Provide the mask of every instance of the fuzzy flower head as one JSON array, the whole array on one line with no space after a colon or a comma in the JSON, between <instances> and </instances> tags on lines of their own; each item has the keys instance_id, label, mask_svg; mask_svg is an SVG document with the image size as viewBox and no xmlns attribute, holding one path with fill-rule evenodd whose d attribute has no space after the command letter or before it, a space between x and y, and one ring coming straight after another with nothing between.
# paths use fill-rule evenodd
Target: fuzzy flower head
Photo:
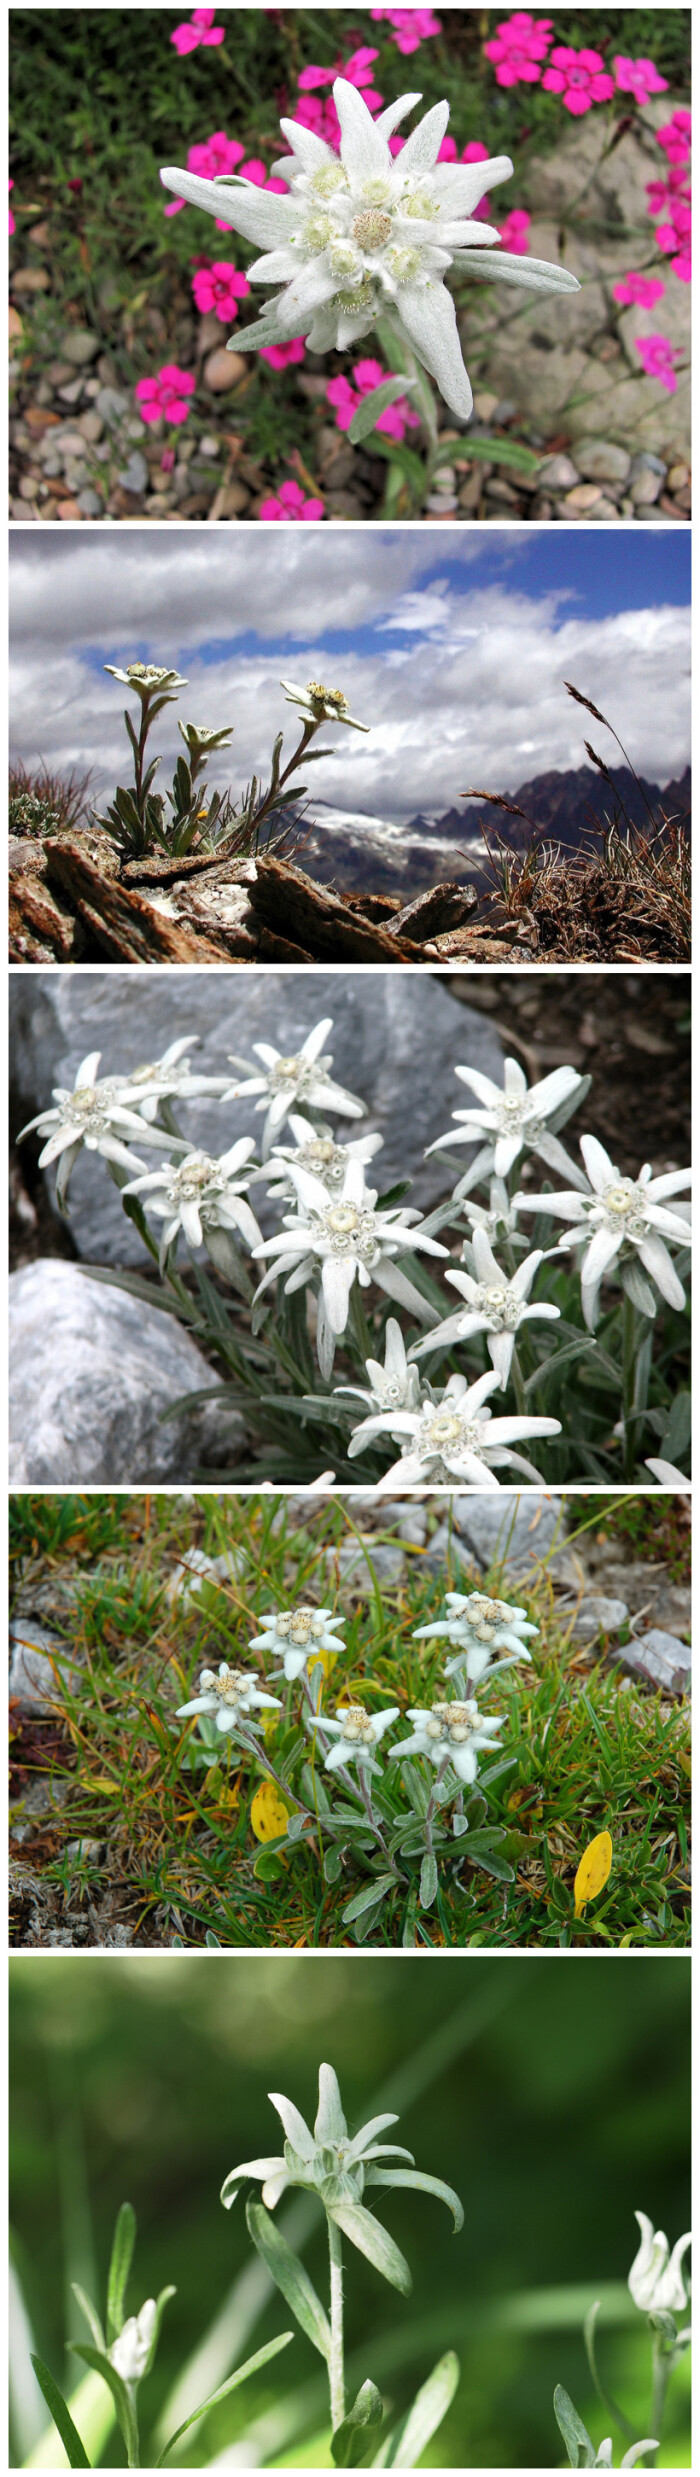
<instances>
[{"instance_id":1,"label":"fuzzy flower head","mask_svg":"<svg viewBox=\"0 0 700 2477\"><path fill-rule=\"evenodd\" d=\"M466 1702L436 1702L430 1709L416 1708L408 1711L407 1717L413 1724L413 1734L390 1750L390 1758L401 1760L411 1753L423 1754L433 1765L446 1769L449 1762L462 1783L472 1784L477 1776L479 1752L493 1750L493 1742L503 1724L504 1715L483 1718L474 1700Z\"/></svg>"},{"instance_id":2,"label":"fuzzy flower head","mask_svg":"<svg viewBox=\"0 0 700 2477\"><path fill-rule=\"evenodd\" d=\"M136 692L144 703L156 696L162 700L173 701L181 688L189 683L176 672L166 668L133 661L125 670L111 665L103 666L106 672L115 678L119 683Z\"/></svg>"},{"instance_id":3,"label":"fuzzy flower head","mask_svg":"<svg viewBox=\"0 0 700 2477\"><path fill-rule=\"evenodd\" d=\"M174 1244L181 1229L191 1248L208 1243L212 1230L239 1231L251 1250L261 1239L258 1224L246 1198L250 1174L241 1175L255 1150L253 1138L242 1138L219 1159L197 1151L186 1154L177 1164L170 1164L131 1181L124 1194L144 1194L155 1215L163 1220L162 1253Z\"/></svg>"},{"instance_id":4,"label":"fuzzy flower head","mask_svg":"<svg viewBox=\"0 0 700 2477\"><path fill-rule=\"evenodd\" d=\"M220 1734L234 1734L243 1723L245 1729L259 1730L259 1724L250 1715L258 1709L280 1710L280 1700L259 1688L254 1673L232 1668L224 1660L216 1672L206 1668L201 1671L199 1694L177 1709L176 1717L180 1719L194 1714L214 1717Z\"/></svg>"},{"instance_id":5,"label":"fuzzy flower head","mask_svg":"<svg viewBox=\"0 0 700 2477\"><path fill-rule=\"evenodd\" d=\"M290 1130L294 1137L294 1147L278 1145L273 1148L269 1168L261 1169L255 1176L269 1180L269 1196L296 1203L296 1188L288 1164L305 1170L321 1182L332 1200L342 1193L346 1173L351 1159L367 1165L382 1146L383 1140L378 1132L366 1134L345 1144L335 1142L330 1127L322 1125L317 1130L301 1116L291 1112L289 1122Z\"/></svg>"},{"instance_id":6,"label":"fuzzy flower head","mask_svg":"<svg viewBox=\"0 0 700 2477\"><path fill-rule=\"evenodd\" d=\"M336 1630L343 1621L328 1609L301 1606L292 1610L273 1612L259 1621L262 1631L249 1644L250 1651L261 1651L282 1661L285 1678L289 1681L299 1677L312 1653L324 1650L335 1655L346 1647Z\"/></svg>"},{"instance_id":7,"label":"fuzzy flower head","mask_svg":"<svg viewBox=\"0 0 700 2477\"><path fill-rule=\"evenodd\" d=\"M586 1193L562 1190L539 1196L524 1193L515 1199L523 1211L542 1210L571 1224L558 1243L562 1249L584 1243L585 1251L581 1265L582 1306L587 1327L593 1331L597 1320L601 1284L619 1264L622 1287L644 1315L655 1315L656 1299L644 1275L650 1276L661 1296L676 1310L685 1306L685 1294L665 1243L666 1238L684 1247L689 1241L688 1205L669 1204L692 1180L689 1169L654 1177L650 1164L644 1165L636 1180L621 1175L596 1137L581 1138L581 1149L589 1182Z\"/></svg>"},{"instance_id":8,"label":"fuzzy flower head","mask_svg":"<svg viewBox=\"0 0 700 2477\"><path fill-rule=\"evenodd\" d=\"M365 1362L366 1373L369 1380L368 1390L356 1385L339 1386L334 1389L339 1397L345 1395L368 1405L370 1412L384 1416L392 1410L415 1409L422 1399L422 1387L417 1367L408 1364L401 1330L396 1320L390 1317L387 1322L384 1366L372 1358Z\"/></svg>"},{"instance_id":9,"label":"fuzzy flower head","mask_svg":"<svg viewBox=\"0 0 700 2477\"><path fill-rule=\"evenodd\" d=\"M526 1638L537 1636L539 1629L528 1620L525 1608L474 1591L468 1594L446 1592L448 1617L413 1631L415 1640L447 1639L451 1655L446 1662L446 1674L450 1677L464 1671L467 1677L476 1684L500 1653L510 1654L514 1659L531 1660Z\"/></svg>"},{"instance_id":10,"label":"fuzzy flower head","mask_svg":"<svg viewBox=\"0 0 700 2477\"><path fill-rule=\"evenodd\" d=\"M689 2294L682 2266L683 2258L693 2240L689 2231L679 2239L670 2254L667 2236L661 2231L655 2231L651 2220L642 2212L636 2210L635 2214L641 2234L640 2246L629 2274L628 2284L634 2303L644 2312L684 2313Z\"/></svg>"},{"instance_id":11,"label":"fuzzy flower head","mask_svg":"<svg viewBox=\"0 0 700 2477\"><path fill-rule=\"evenodd\" d=\"M450 113L447 101L428 110L395 159L390 152L390 137L419 97L405 95L374 119L362 92L346 77L337 77L332 91L340 128L340 156L314 131L286 118L281 126L292 151L274 167L288 185L286 197L262 195L240 178L225 187L172 167L160 173L165 187L227 222L264 250L248 269L249 281L283 287L255 325L236 336L236 348L285 343L293 334L307 335L312 352L345 351L370 332L378 317L388 318L399 342L418 356L454 413L467 420L472 410L472 392L462 358L454 301L443 280L453 264L479 278L492 276L495 254L482 244L499 241L497 230L476 220L474 210L483 192L512 173L507 156L472 165L440 162L439 157ZM526 259L527 274L519 278L520 260L509 258L507 279L547 291L576 289L576 282L563 270Z\"/></svg>"},{"instance_id":12,"label":"fuzzy flower head","mask_svg":"<svg viewBox=\"0 0 700 2477\"><path fill-rule=\"evenodd\" d=\"M284 1055L267 1043L253 1043L256 1056L261 1060L263 1069L251 1072L248 1062L232 1054L230 1062L244 1070L245 1079L231 1084L223 1096L225 1101L256 1096L256 1111L266 1111L262 1150L263 1161L269 1157L273 1137L296 1108L330 1111L349 1118L362 1118L366 1113L365 1104L331 1079L332 1056L323 1054L325 1041L332 1027L332 1018L321 1020L307 1035L298 1053Z\"/></svg>"},{"instance_id":13,"label":"fuzzy flower head","mask_svg":"<svg viewBox=\"0 0 700 2477\"><path fill-rule=\"evenodd\" d=\"M368 1417L353 1433L347 1450L351 1459L384 1434L401 1438L401 1457L379 1483L378 1493L387 1493L396 1485L448 1484L454 1478L481 1488L498 1488L496 1469L506 1464L517 1468L528 1478L541 1486L541 1475L512 1447L525 1438L562 1433L557 1420L522 1415L494 1419L485 1404L499 1380L494 1370L468 1387L464 1376L452 1375L442 1396L425 1403L415 1411L392 1412Z\"/></svg>"},{"instance_id":14,"label":"fuzzy flower head","mask_svg":"<svg viewBox=\"0 0 700 2477\"><path fill-rule=\"evenodd\" d=\"M109 2351L110 2361L115 2370L127 2384L136 2385L149 2369L157 2326L157 2307L155 2299L147 2299L137 2317L129 2317L124 2323L122 2329Z\"/></svg>"},{"instance_id":15,"label":"fuzzy flower head","mask_svg":"<svg viewBox=\"0 0 700 2477\"><path fill-rule=\"evenodd\" d=\"M287 680L282 680L281 684L285 691L286 700L298 708L305 726L312 726L316 729L324 722L338 722L367 734L371 729L352 716L346 694L339 689L329 689L320 682L310 681L303 688Z\"/></svg>"},{"instance_id":16,"label":"fuzzy flower head","mask_svg":"<svg viewBox=\"0 0 700 2477\"><path fill-rule=\"evenodd\" d=\"M333 1718L309 1716L307 1726L315 1728L321 1727L324 1734L333 1736L337 1741L325 1756L324 1768L334 1770L352 1763L372 1773L381 1772L381 1766L376 1760L376 1751L387 1728L393 1724L399 1716L399 1707L388 1707L371 1715L358 1702L336 1707L337 1716Z\"/></svg>"},{"instance_id":17,"label":"fuzzy flower head","mask_svg":"<svg viewBox=\"0 0 700 2477\"><path fill-rule=\"evenodd\" d=\"M438 1346L449 1347L483 1333L487 1335L488 1352L503 1389L508 1382L516 1339L521 1325L530 1320L558 1320L561 1311L552 1303L528 1303L534 1277L544 1258L540 1249L525 1257L510 1280L499 1267L485 1231L477 1226L474 1231L472 1247L477 1276L450 1270L445 1277L462 1296L465 1305L438 1325L411 1352L415 1359Z\"/></svg>"},{"instance_id":18,"label":"fuzzy flower head","mask_svg":"<svg viewBox=\"0 0 700 2477\"><path fill-rule=\"evenodd\" d=\"M285 2139L283 2156L262 2158L234 2167L224 2182L221 2198L225 2208L231 2208L242 2185L254 2178L262 2184L262 2202L271 2212L288 2189L299 2186L318 2195L330 2219L394 2286L404 2293L410 2293L411 2273L397 2246L373 2213L362 2206L366 2186L412 2186L441 2200L452 2210L456 2232L463 2225L463 2210L457 2194L441 2180L415 2170L412 2154L399 2146L383 2143L376 2138L399 2121L394 2113L373 2117L351 2138L343 2111L334 2068L322 2063L319 2074L319 2103L313 2133L292 2102L280 2093L268 2094L282 2122ZM386 2160L400 2160L399 2170L386 2167Z\"/></svg>"},{"instance_id":19,"label":"fuzzy flower head","mask_svg":"<svg viewBox=\"0 0 700 2477\"><path fill-rule=\"evenodd\" d=\"M489 1158L482 1161L482 1173L487 1176L492 1168L497 1179L505 1179L522 1151L535 1151L553 1167L571 1172L571 1165L562 1147L556 1144L555 1130L566 1121L587 1088L585 1080L570 1066L559 1067L530 1089L518 1061L507 1058L504 1063L504 1087L500 1087L484 1074L465 1066L456 1066L455 1073L476 1095L481 1107L453 1113L457 1125L428 1149L431 1153L458 1143L474 1143L478 1137L486 1138Z\"/></svg>"},{"instance_id":20,"label":"fuzzy flower head","mask_svg":"<svg viewBox=\"0 0 700 2477\"><path fill-rule=\"evenodd\" d=\"M57 1192L59 1207L63 1209L72 1169L83 1147L130 1170L144 1167L125 1139L147 1141L144 1124L138 1113L138 1102L129 1077L97 1079L100 1052L90 1053L78 1066L74 1089L54 1088L53 1106L41 1112L21 1130L18 1142L36 1129L46 1139L38 1161L42 1167L58 1159ZM172 1138L155 1139L172 1145Z\"/></svg>"},{"instance_id":21,"label":"fuzzy flower head","mask_svg":"<svg viewBox=\"0 0 700 2477\"><path fill-rule=\"evenodd\" d=\"M278 1236L262 1242L255 1250L256 1257L273 1259L257 1295L280 1275L288 1275L287 1292L303 1287L320 1267L321 1283L317 1336L319 1364L324 1378L331 1375L336 1338L346 1330L351 1290L356 1278L364 1288L372 1281L425 1320L425 1301L395 1263L396 1256L417 1248L435 1256L445 1256L445 1248L415 1224L416 1216L409 1208L377 1209L376 1191L365 1187L363 1164L350 1161L339 1199L331 1203L321 1182L293 1164L291 1170L300 1206L297 1216L285 1215L285 1228Z\"/></svg>"}]
</instances>

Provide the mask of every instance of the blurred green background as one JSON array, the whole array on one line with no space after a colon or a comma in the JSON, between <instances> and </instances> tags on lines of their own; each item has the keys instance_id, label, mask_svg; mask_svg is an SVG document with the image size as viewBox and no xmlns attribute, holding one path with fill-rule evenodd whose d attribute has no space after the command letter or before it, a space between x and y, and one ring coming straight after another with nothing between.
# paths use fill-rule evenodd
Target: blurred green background
<instances>
[{"instance_id":1,"label":"blurred green background","mask_svg":"<svg viewBox=\"0 0 700 2477\"><path fill-rule=\"evenodd\" d=\"M210 2330L209 2361L197 2372L191 2405L264 2340L289 2327L289 2312L276 2293L257 2314L249 2280L225 2303L251 2258L242 2203L228 2216L217 2199L224 2174L240 2160L279 2149L278 2124L265 2093L280 2088L313 2120L318 2062L335 2064L351 2129L381 2107L400 2111L397 2139L414 2151L418 2166L455 2184L465 2204L466 2229L454 2239L446 2211L419 2193L378 2194L377 2207L414 2269L414 2296L402 2301L354 2251L346 2251L347 2340L351 2377L371 2376L401 2410L444 2347L458 2348L463 2378L453 2406L428 2455L428 2466L559 2467L563 2456L550 2405L555 2382L565 2383L597 2441L611 2426L594 2395L581 2338L581 2316L596 2294L605 2298L601 2353L610 2384L641 2435L648 2432L648 2334L624 2284L638 2242L633 2209L643 2208L673 2241L688 2223L690 1961L672 1956L392 1956L276 1955L247 1958L214 1954L18 1958L11 1963L12 2211L17 2269L33 2340L59 2382L75 2385L77 2360L63 2357L63 2336L86 2337L67 2292L74 2277L102 2304L112 2225L124 2197L136 2206L139 2233L128 2310L172 2280L177 2286L147 2397L153 2428L193 2349ZM179 2446L178 2465L328 2465L317 2439L326 2425L322 2368L301 2334L278 2359ZM673 2377L662 2466L691 2465L684 2369ZM287 2205L309 2228L303 2255L322 2294L326 2291L325 2243L314 2205L298 2194ZM14 2438L15 2465L31 2443L30 2390ZM101 2464L119 2465L122 2445L112 2433ZM235 2446L253 2417L254 2442Z\"/></svg>"}]
</instances>

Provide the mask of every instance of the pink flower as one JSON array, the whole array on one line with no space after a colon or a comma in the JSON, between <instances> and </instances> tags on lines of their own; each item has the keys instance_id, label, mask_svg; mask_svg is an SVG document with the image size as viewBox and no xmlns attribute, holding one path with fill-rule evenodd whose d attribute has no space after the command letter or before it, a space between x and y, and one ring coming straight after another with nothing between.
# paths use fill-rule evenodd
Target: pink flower
<instances>
[{"instance_id":1,"label":"pink flower","mask_svg":"<svg viewBox=\"0 0 700 2477\"><path fill-rule=\"evenodd\" d=\"M374 8L369 12L374 21L386 20L392 26L394 42L402 55L406 56L415 52L423 40L442 32L441 21L429 10L412 9L400 10L384 8Z\"/></svg>"},{"instance_id":2,"label":"pink flower","mask_svg":"<svg viewBox=\"0 0 700 2477\"><path fill-rule=\"evenodd\" d=\"M299 92L303 100L296 105L292 117L302 126L309 127L328 144L338 148L340 141L340 126L332 97L322 104L305 100L319 87L332 85L338 74L359 89L370 112L374 115L382 109L383 97L371 85L372 64L378 56L376 49L361 46L345 64L340 59L329 69L313 64L299 74Z\"/></svg>"},{"instance_id":3,"label":"pink flower","mask_svg":"<svg viewBox=\"0 0 700 2477\"><path fill-rule=\"evenodd\" d=\"M302 338L296 338L288 343L259 349L259 358L265 360L274 370L280 370L303 361L305 356L305 345Z\"/></svg>"},{"instance_id":4,"label":"pink flower","mask_svg":"<svg viewBox=\"0 0 700 2477\"><path fill-rule=\"evenodd\" d=\"M687 184L687 175L684 169L671 167L665 180L656 181L646 184L650 215L667 210L672 221L674 221L678 203L689 208L690 194Z\"/></svg>"},{"instance_id":5,"label":"pink flower","mask_svg":"<svg viewBox=\"0 0 700 2477\"><path fill-rule=\"evenodd\" d=\"M605 70L602 56L592 49L584 48L578 52L569 47L559 45L552 51L550 63L541 81L546 90L560 94L566 109L575 116L580 116L589 110L593 104L609 100L614 94L614 81Z\"/></svg>"},{"instance_id":6,"label":"pink flower","mask_svg":"<svg viewBox=\"0 0 700 2477\"><path fill-rule=\"evenodd\" d=\"M315 497L304 499L304 493L296 481L287 481L282 484L277 495L269 497L260 504L259 517L262 521L302 521L309 522L323 519L325 512L323 502Z\"/></svg>"},{"instance_id":7,"label":"pink flower","mask_svg":"<svg viewBox=\"0 0 700 2477\"><path fill-rule=\"evenodd\" d=\"M388 373L379 362L371 358L364 358L352 367L352 375L356 392L345 375L332 380L326 390L327 401L335 408L336 424L340 430L347 431L363 399L384 381ZM375 426L381 432L399 442L403 440L406 428L419 426L419 418L405 397L400 397L381 414Z\"/></svg>"},{"instance_id":8,"label":"pink flower","mask_svg":"<svg viewBox=\"0 0 700 2477\"><path fill-rule=\"evenodd\" d=\"M175 364L163 365L155 377L140 380L133 391L142 420L149 427L164 419L173 426L178 426L185 421L191 408L187 399L195 391L195 376L184 372Z\"/></svg>"},{"instance_id":9,"label":"pink flower","mask_svg":"<svg viewBox=\"0 0 700 2477\"><path fill-rule=\"evenodd\" d=\"M485 56L495 65L497 83L503 87L511 87L520 82L534 83L539 81L542 62L545 58L551 40L553 21L548 19L536 20L527 12L518 11L497 27L495 36L484 45Z\"/></svg>"},{"instance_id":10,"label":"pink flower","mask_svg":"<svg viewBox=\"0 0 700 2477\"><path fill-rule=\"evenodd\" d=\"M500 228L500 240L502 249L507 252L524 255L528 253L528 236L531 219L527 211L512 209Z\"/></svg>"},{"instance_id":11,"label":"pink flower","mask_svg":"<svg viewBox=\"0 0 700 2477\"><path fill-rule=\"evenodd\" d=\"M691 141L691 114L689 110L679 107L673 114L671 121L658 129L656 133L656 141L666 153L670 164L679 166L687 162L690 153Z\"/></svg>"},{"instance_id":12,"label":"pink flower","mask_svg":"<svg viewBox=\"0 0 700 2477\"><path fill-rule=\"evenodd\" d=\"M645 103L649 95L667 90L668 82L660 74L651 60L644 58L636 60L623 56L615 56L613 63L618 91L631 94L640 106Z\"/></svg>"},{"instance_id":13,"label":"pink flower","mask_svg":"<svg viewBox=\"0 0 700 2477\"><path fill-rule=\"evenodd\" d=\"M214 312L223 323L238 316L238 301L250 293L250 287L244 274L238 272L231 262L214 262L197 269L192 280L192 290L196 306L201 313Z\"/></svg>"},{"instance_id":14,"label":"pink flower","mask_svg":"<svg viewBox=\"0 0 700 2477\"><path fill-rule=\"evenodd\" d=\"M14 216L11 207L9 210L9 223L8 228L10 237L14 234L16 227ZM10 179L8 183L9 192L14 188L14 180Z\"/></svg>"},{"instance_id":15,"label":"pink flower","mask_svg":"<svg viewBox=\"0 0 700 2477\"><path fill-rule=\"evenodd\" d=\"M160 462L162 470L167 473L174 469L175 461L175 451L171 448L164 448Z\"/></svg>"},{"instance_id":16,"label":"pink flower","mask_svg":"<svg viewBox=\"0 0 700 2477\"><path fill-rule=\"evenodd\" d=\"M655 379L669 392L676 392L677 386L674 364L678 357L678 348L674 348L668 339L659 334L636 339L635 346L647 375Z\"/></svg>"},{"instance_id":17,"label":"pink flower","mask_svg":"<svg viewBox=\"0 0 700 2477\"><path fill-rule=\"evenodd\" d=\"M194 9L191 21L179 24L171 36L170 41L180 56L187 55L200 45L217 46L225 40L225 29L214 24L215 10L211 9Z\"/></svg>"},{"instance_id":18,"label":"pink flower","mask_svg":"<svg viewBox=\"0 0 700 2477\"><path fill-rule=\"evenodd\" d=\"M613 284L612 292L615 299L625 305L636 304L642 307L651 307L665 292L665 283L659 278L634 271Z\"/></svg>"},{"instance_id":19,"label":"pink flower","mask_svg":"<svg viewBox=\"0 0 700 2477\"><path fill-rule=\"evenodd\" d=\"M675 274L678 279L686 283L690 283L692 279L692 266L690 241L689 240L683 251L671 260L671 272Z\"/></svg>"}]
</instances>

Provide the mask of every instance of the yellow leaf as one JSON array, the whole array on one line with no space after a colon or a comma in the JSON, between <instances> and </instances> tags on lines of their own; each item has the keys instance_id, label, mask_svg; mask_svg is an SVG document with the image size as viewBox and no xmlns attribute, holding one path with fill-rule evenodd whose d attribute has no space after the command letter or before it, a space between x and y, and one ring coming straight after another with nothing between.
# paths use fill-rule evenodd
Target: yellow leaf
<instances>
[{"instance_id":1,"label":"yellow leaf","mask_svg":"<svg viewBox=\"0 0 700 2477\"><path fill-rule=\"evenodd\" d=\"M289 1811L273 1781L269 1780L262 1782L254 1794L250 1811L252 1828L257 1839L262 1842L273 1840L285 1833Z\"/></svg>"},{"instance_id":2,"label":"yellow leaf","mask_svg":"<svg viewBox=\"0 0 700 2477\"><path fill-rule=\"evenodd\" d=\"M681 1767L689 1780L692 1780L692 1764L690 1754L684 1750L680 1750L679 1755L679 1760Z\"/></svg>"},{"instance_id":3,"label":"yellow leaf","mask_svg":"<svg viewBox=\"0 0 700 2477\"><path fill-rule=\"evenodd\" d=\"M329 1678L334 1662L335 1655L327 1650L315 1648L309 1657L308 1666L310 1678L315 1667L319 1667L325 1679Z\"/></svg>"},{"instance_id":4,"label":"yellow leaf","mask_svg":"<svg viewBox=\"0 0 700 2477\"><path fill-rule=\"evenodd\" d=\"M584 1908L602 1890L608 1879L612 1865L613 1849L612 1839L608 1831L603 1831L595 1837L587 1847L579 1864L574 1884L575 1914L578 1919Z\"/></svg>"}]
</instances>

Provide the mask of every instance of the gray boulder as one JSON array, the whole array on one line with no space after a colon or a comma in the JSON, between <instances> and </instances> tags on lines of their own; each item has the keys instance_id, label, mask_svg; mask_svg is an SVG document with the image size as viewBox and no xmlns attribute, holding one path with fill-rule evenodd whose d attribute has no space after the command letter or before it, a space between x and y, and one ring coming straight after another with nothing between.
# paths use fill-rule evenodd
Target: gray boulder
<instances>
[{"instance_id":1,"label":"gray boulder","mask_svg":"<svg viewBox=\"0 0 700 2477\"><path fill-rule=\"evenodd\" d=\"M103 1074L119 1073L158 1057L178 1034L199 1034L192 1062L204 1073L224 1075L231 1051L253 1062L252 1043L267 1039L285 1054L297 1051L311 1027L325 1015L334 1018L329 1043L335 1079L368 1103L368 1126L382 1131L385 1146L376 1163L381 1192L408 1175L416 1180L410 1199L425 1210L451 1188L452 1174L440 1168L439 1157L423 1162L424 1148L449 1126L452 1112L470 1098L453 1074L457 1063L468 1063L502 1083L502 1054L498 1036L487 1019L459 1002L430 974L377 971L272 971L188 973L131 970L110 975L41 971L13 978L11 989L14 1104L16 1127L50 1104L52 1086L72 1086L78 1064L87 1052L100 1048ZM143 1263L143 1248L122 1210L103 1161L85 1152L76 1165L70 1187L71 1226L79 1256L92 1263ZM183 1104L181 1125L195 1145L220 1153L241 1134L260 1136L262 1121L252 1102L221 1103L207 1098ZM261 1187L255 1199L266 1227L277 1226L267 1212ZM335 1120L340 1136L359 1132L359 1122ZM466 1167L471 1153L461 1146L456 1157Z\"/></svg>"},{"instance_id":2,"label":"gray boulder","mask_svg":"<svg viewBox=\"0 0 700 2477\"><path fill-rule=\"evenodd\" d=\"M66 1643L30 1616L10 1622L10 1650L9 1695L36 1710L48 1710L54 1706L59 1695L61 1680L75 1673L75 1664L70 1662Z\"/></svg>"},{"instance_id":3,"label":"gray boulder","mask_svg":"<svg viewBox=\"0 0 700 2477\"><path fill-rule=\"evenodd\" d=\"M17 1486L183 1481L211 1458L231 1460L243 1435L240 1421L208 1404L159 1425L159 1416L175 1398L218 1381L192 1340L171 1317L122 1292L94 1283L74 1263L42 1258L10 1277L10 1480Z\"/></svg>"},{"instance_id":4,"label":"gray boulder","mask_svg":"<svg viewBox=\"0 0 700 2477\"><path fill-rule=\"evenodd\" d=\"M625 1646L623 1657L626 1665L651 1682L671 1692L689 1694L691 1679L691 1648L679 1638L661 1628L652 1628Z\"/></svg>"}]
</instances>

